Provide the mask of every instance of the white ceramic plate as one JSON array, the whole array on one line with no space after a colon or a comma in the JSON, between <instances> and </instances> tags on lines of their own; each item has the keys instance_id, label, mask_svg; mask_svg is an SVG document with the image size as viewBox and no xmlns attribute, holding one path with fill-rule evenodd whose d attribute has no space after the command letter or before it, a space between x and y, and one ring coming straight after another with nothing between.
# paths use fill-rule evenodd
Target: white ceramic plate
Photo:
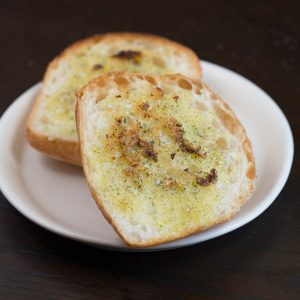
<instances>
[{"instance_id":1,"label":"white ceramic plate","mask_svg":"<svg viewBox=\"0 0 300 300\"><path fill-rule=\"evenodd\" d=\"M252 220L262 213L275 199L283 187L289 175L293 157L293 140L291 130L287 121L281 110L265 92L245 78L227 69L208 62L202 62L204 76L204 80L224 98L232 107L244 125L253 144L256 159L257 171L256 189L252 197L241 210L236 217L229 221L198 234L173 242L150 248L144 250L128 248L121 240L101 214L90 194L81 168L73 166L45 157L30 147L24 137L25 120L35 97L41 88L40 84L35 85L18 98L7 110L2 117L0 123L0 143L1 147L0 166L0 184L2 191L12 205L24 215L37 224L51 231L66 237L105 248L128 251L145 251L171 249L190 245L214 238L236 229Z\"/></svg>"}]
</instances>

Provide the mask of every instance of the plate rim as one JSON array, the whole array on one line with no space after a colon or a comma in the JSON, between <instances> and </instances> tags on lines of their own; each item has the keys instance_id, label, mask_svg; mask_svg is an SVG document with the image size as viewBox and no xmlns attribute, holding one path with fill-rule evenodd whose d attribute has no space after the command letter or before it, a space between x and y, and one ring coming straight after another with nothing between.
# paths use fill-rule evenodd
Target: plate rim
<instances>
[{"instance_id":1,"label":"plate rim","mask_svg":"<svg viewBox=\"0 0 300 300\"><path fill-rule=\"evenodd\" d=\"M179 245L174 244L176 241L147 248L131 248L126 245L120 246L100 242L90 237L82 237L82 235L67 231L63 228L55 226L49 222L42 219L38 216L32 213L32 209L26 209L18 195L11 190L9 182L4 173L3 168L0 168L0 189L7 200L15 209L32 222L49 231L64 237L104 249L110 250L132 252L143 252L160 251L186 247L212 239L233 231L245 225L259 216L275 201L277 197L284 187L290 174L294 156L294 141L291 128L287 118L280 107L264 90L242 75L232 70L208 61L202 60L201 62L203 66L207 66L231 73L235 78L241 78L264 95L266 99L275 109L277 114L282 119L288 139L286 163L281 171L279 179L276 184L272 185L272 188L266 197L257 206L255 212L249 212L244 218L237 222L230 224L225 222L221 225L227 224L216 233L209 237ZM0 140L1 142L3 129L9 117L28 94L36 92L41 86L41 81L28 89L16 98L6 109L3 113L0 119ZM2 159L0 156L0 164Z\"/></svg>"}]
</instances>

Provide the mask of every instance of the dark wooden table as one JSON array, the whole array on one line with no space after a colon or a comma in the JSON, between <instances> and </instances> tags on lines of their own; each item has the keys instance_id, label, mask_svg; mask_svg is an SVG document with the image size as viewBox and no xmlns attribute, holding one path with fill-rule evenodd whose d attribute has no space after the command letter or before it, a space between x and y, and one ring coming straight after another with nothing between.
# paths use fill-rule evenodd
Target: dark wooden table
<instances>
[{"instance_id":1,"label":"dark wooden table","mask_svg":"<svg viewBox=\"0 0 300 300\"><path fill-rule=\"evenodd\" d=\"M293 129L296 151L292 172L285 187L272 206L258 218L247 225L229 234L207 242L183 249L157 253L122 253L92 248L50 233L32 223L15 210L1 194L0 207L0 299L155 299L300 299L300 208L299 189L300 165L298 154L300 134L300 79L299 58L300 8L297 1L196 1L78 1L0 1L1 68L0 72L1 112L22 92L40 80L47 64L53 57L72 41L97 33L112 31L139 31L160 34L185 44L194 49L200 57L232 69L244 75L267 91L276 101L286 114Z\"/></svg>"}]
</instances>

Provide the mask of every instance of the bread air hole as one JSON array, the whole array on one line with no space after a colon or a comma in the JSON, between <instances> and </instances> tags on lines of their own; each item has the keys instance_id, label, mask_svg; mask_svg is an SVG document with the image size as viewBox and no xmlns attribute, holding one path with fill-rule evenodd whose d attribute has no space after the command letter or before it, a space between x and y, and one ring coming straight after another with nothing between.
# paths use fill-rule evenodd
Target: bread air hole
<instances>
[{"instance_id":1,"label":"bread air hole","mask_svg":"<svg viewBox=\"0 0 300 300\"><path fill-rule=\"evenodd\" d=\"M96 99L96 103L100 102L102 100L107 97L107 93L105 92L100 93L98 94Z\"/></svg>"},{"instance_id":2,"label":"bread air hole","mask_svg":"<svg viewBox=\"0 0 300 300\"><path fill-rule=\"evenodd\" d=\"M166 66L165 62L162 58L158 57L153 57L153 62L155 65L160 67L163 68Z\"/></svg>"},{"instance_id":3,"label":"bread air hole","mask_svg":"<svg viewBox=\"0 0 300 300\"><path fill-rule=\"evenodd\" d=\"M115 82L119 85L124 85L129 84L129 82L126 78L122 76L119 76L115 78Z\"/></svg>"},{"instance_id":4,"label":"bread air hole","mask_svg":"<svg viewBox=\"0 0 300 300\"><path fill-rule=\"evenodd\" d=\"M135 76L139 79L142 80L144 79L144 76L139 74Z\"/></svg>"},{"instance_id":5,"label":"bread air hole","mask_svg":"<svg viewBox=\"0 0 300 300\"><path fill-rule=\"evenodd\" d=\"M151 76L150 75L146 75L145 78L148 82L152 84L156 84L156 80Z\"/></svg>"},{"instance_id":6,"label":"bread air hole","mask_svg":"<svg viewBox=\"0 0 300 300\"><path fill-rule=\"evenodd\" d=\"M219 105L214 105L215 111L217 115L225 127L233 134L235 134L237 131L239 127L237 126L239 125L235 119L235 118L230 115L232 114L230 114L221 108L220 109Z\"/></svg>"},{"instance_id":7,"label":"bread air hole","mask_svg":"<svg viewBox=\"0 0 300 300\"><path fill-rule=\"evenodd\" d=\"M191 86L190 82L185 79L181 79L178 81L178 85L182 88L187 90L191 90L192 88L192 84Z\"/></svg>"},{"instance_id":8,"label":"bread air hole","mask_svg":"<svg viewBox=\"0 0 300 300\"><path fill-rule=\"evenodd\" d=\"M200 89L196 87L195 89L195 93L199 95L201 95L202 94Z\"/></svg>"},{"instance_id":9,"label":"bread air hole","mask_svg":"<svg viewBox=\"0 0 300 300\"><path fill-rule=\"evenodd\" d=\"M201 102L196 102L196 106L199 110L203 111L207 111L208 109L208 107L205 103Z\"/></svg>"},{"instance_id":10,"label":"bread air hole","mask_svg":"<svg viewBox=\"0 0 300 300\"><path fill-rule=\"evenodd\" d=\"M218 148L223 149L224 149L228 146L227 143L226 139L222 137L220 138L216 141L216 143L218 147Z\"/></svg>"},{"instance_id":11,"label":"bread air hole","mask_svg":"<svg viewBox=\"0 0 300 300\"><path fill-rule=\"evenodd\" d=\"M161 88L157 87L151 92L151 96L155 99L159 99L163 97L164 93L164 92Z\"/></svg>"}]
</instances>

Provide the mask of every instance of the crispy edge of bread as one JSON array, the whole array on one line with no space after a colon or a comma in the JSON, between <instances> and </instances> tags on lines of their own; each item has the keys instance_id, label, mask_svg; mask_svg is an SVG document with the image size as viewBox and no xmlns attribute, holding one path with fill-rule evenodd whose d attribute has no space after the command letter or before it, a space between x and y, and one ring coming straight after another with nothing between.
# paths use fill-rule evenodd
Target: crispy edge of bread
<instances>
[{"instance_id":1,"label":"crispy edge of bread","mask_svg":"<svg viewBox=\"0 0 300 300\"><path fill-rule=\"evenodd\" d=\"M77 142L73 141L67 141L59 139L50 139L46 136L41 135L33 131L27 126L26 132L26 136L29 143L37 150L45 154L50 157L66 162L76 165L81 166L81 162L79 154L79 146Z\"/></svg>"},{"instance_id":2,"label":"crispy edge of bread","mask_svg":"<svg viewBox=\"0 0 300 300\"><path fill-rule=\"evenodd\" d=\"M43 100L44 94L44 88L47 84L51 74L62 60L72 52L84 47L98 43L106 39L114 40L133 39L139 39L177 48L182 52L185 52L194 63L199 79L202 75L202 71L199 59L195 52L189 48L166 38L150 34L124 32L118 32L114 33L109 33L97 35L80 40L74 43L69 46L55 58L53 60L48 66L43 79L42 88L34 103L26 123L26 134L27 140L33 148L50 156L69 163L81 166L81 164L78 141L69 141L61 138L49 139L48 136L40 134L34 130L33 121L39 108L40 104Z\"/></svg>"},{"instance_id":3,"label":"crispy edge of bread","mask_svg":"<svg viewBox=\"0 0 300 300\"><path fill-rule=\"evenodd\" d=\"M212 224L207 226L201 226L196 229L186 230L176 237L170 235L165 238L157 239L139 243L133 243L127 240L121 227L113 221L103 204L101 199L91 184L90 175L88 172L87 167L85 163L83 151L80 151L81 159L85 176L90 190L93 197L96 202L98 207L106 219L113 227L117 233L121 238L129 247L142 248L150 247L178 240L200 232L219 224L223 223L233 218L239 211L243 205L250 197L255 188L254 181L256 177L256 172L255 159L251 142L248 137L245 129L229 105L206 84L202 82L200 83L211 92L214 101L224 105L227 110L225 112L231 116L226 122L227 126L224 125L227 129L235 126L241 129L241 133L239 137L243 142L243 149L249 163L249 167L246 175L249 179L249 183L247 191L239 197L238 204L238 209L234 211L228 216L222 218L222 217L217 220ZM94 79L80 89L77 93L76 116L76 123L80 144L80 149L83 148L83 142L80 138L82 134L82 123L80 107L82 99L81 99L85 91L101 82L102 86L104 81L120 75L125 77L136 76L139 78L144 78L144 75L134 73L130 74L123 72L111 72ZM153 77L170 81L177 81L180 79L185 79L192 83L192 85L198 84L198 82L180 74L175 74L173 75L167 75L153 76Z\"/></svg>"}]
</instances>

